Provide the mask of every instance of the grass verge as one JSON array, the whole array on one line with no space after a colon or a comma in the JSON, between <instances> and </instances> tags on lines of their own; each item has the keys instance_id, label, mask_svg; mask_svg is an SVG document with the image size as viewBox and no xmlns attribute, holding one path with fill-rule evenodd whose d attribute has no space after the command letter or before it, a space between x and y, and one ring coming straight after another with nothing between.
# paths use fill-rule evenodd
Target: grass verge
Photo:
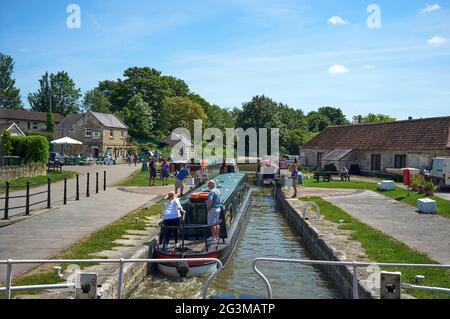
<instances>
[{"instance_id":1,"label":"grass verge","mask_svg":"<svg viewBox=\"0 0 450 319\"><path fill-rule=\"evenodd\" d=\"M114 243L115 240L120 239L125 235L127 230L145 230L145 217L152 216L160 214L161 206L160 202L149 207L131 213L123 217L117 221L96 231L83 240L73 245L63 252L54 257L54 259L82 259L103 258L105 257L95 257L95 253L111 249L120 245ZM13 279L13 286L45 284L53 284L60 283L61 279L54 273L53 268L57 264L52 264L41 267ZM38 294L40 291L24 291L13 293L13 297L20 294ZM94 264L80 264L81 269ZM61 265L63 271L67 268L68 264ZM140 221L135 221L137 217Z\"/></svg>"},{"instance_id":2,"label":"grass verge","mask_svg":"<svg viewBox=\"0 0 450 319\"><path fill-rule=\"evenodd\" d=\"M424 254L410 248L401 242L359 221L329 202L317 197L311 197L306 200L316 202L319 206L324 218L334 223L338 223L341 219L345 221L343 228L349 230L353 231L351 238L360 242L367 254L370 260L377 262L392 263L434 264L439 264L431 259ZM450 270L418 268L393 268L389 267L381 270L392 271L400 271L402 274L402 281L406 283L415 283L415 275L425 275L425 280L423 285L450 288ZM408 293L418 298L450 298L448 294L439 293L415 290L408 290Z\"/></svg>"},{"instance_id":3,"label":"grass verge","mask_svg":"<svg viewBox=\"0 0 450 319\"><path fill-rule=\"evenodd\" d=\"M417 208L417 200L421 198L426 198L425 194L420 194L398 187L393 190L389 191L378 191L376 183L373 183L361 181L341 181L321 182L317 183L314 179L308 179L304 181L306 187L329 188L352 189L362 189L374 191L395 200L408 204ZM436 196L432 196L431 198L437 202L437 214L450 219L450 201L441 198Z\"/></svg>"},{"instance_id":4,"label":"grass verge","mask_svg":"<svg viewBox=\"0 0 450 319\"><path fill-rule=\"evenodd\" d=\"M67 171L60 172L48 171L46 176L39 176L28 178L30 177L24 177L9 181L11 187L10 191L20 190L26 188L26 182L29 181L30 183L30 188L39 186L47 184L48 177L50 178L52 183L62 180L65 178L73 178L76 174L75 172ZM0 193L4 193L5 189L0 187ZM5 186L5 182L0 182L0 186L3 187Z\"/></svg>"},{"instance_id":5,"label":"grass verge","mask_svg":"<svg viewBox=\"0 0 450 319\"><path fill-rule=\"evenodd\" d=\"M130 186L147 187L149 186L149 173L147 172L142 172L138 171L133 174L124 180L115 185L116 186L121 186L126 187ZM155 185L158 186L162 186L162 180L157 176L155 181ZM175 177L169 177L168 182L169 185L174 185L175 183Z\"/></svg>"}]
</instances>

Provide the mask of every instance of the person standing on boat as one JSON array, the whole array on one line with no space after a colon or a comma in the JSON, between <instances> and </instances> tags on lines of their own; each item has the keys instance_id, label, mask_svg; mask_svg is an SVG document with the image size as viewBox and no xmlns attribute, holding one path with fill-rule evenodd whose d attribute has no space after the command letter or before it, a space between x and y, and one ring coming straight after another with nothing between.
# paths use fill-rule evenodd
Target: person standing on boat
<instances>
[{"instance_id":1,"label":"person standing on boat","mask_svg":"<svg viewBox=\"0 0 450 319\"><path fill-rule=\"evenodd\" d=\"M207 202L208 216L208 223L211 227L211 232L212 236L207 240L212 240L217 241L219 240L220 228L219 221L221 209L221 205L220 192L217 188L216 182L211 179L208 183L209 193Z\"/></svg>"},{"instance_id":2,"label":"person standing on boat","mask_svg":"<svg viewBox=\"0 0 450 319\"><path fill-rule=\"evenodd\" d=\"M297 168L297 164L293 164L292 169L291 175L293 186L294 192L294 196L293 194L292 198L297 198L297 186L299 173Z\"/></svg>"},{"instance_id":3,"label":"person standing on boat","mask_svg":"<svg viewBox=\"0 0 450 319\"><path fill-rule=\"evenodd\" d=\"M170 192L165 198L166 202L163 207L162 213L162 217L164 221L165 226L180 226L181 217L186 213L181 204L178 197L174 192ZM175 242L175 246L178 242L178 228L164 228L163 233L163 238L164 242L163 246L169 248L168 244L173 231L174 232Z\"/></svg>"},{"instance_id":4,"label":"person standing on boat","mask_svg":"<svg viewBox=\"0 0 450 319\"><path fill-rule=\"evenodd\" d=\"M178 172L176 176L175 187L175 194L179 193L178 192L178 189L180 189L180 196L183 196L183 191L184 187L183 182L190 174L189 168L187 166L183 166L183 168Z\"/></svg>"}]
</instances>

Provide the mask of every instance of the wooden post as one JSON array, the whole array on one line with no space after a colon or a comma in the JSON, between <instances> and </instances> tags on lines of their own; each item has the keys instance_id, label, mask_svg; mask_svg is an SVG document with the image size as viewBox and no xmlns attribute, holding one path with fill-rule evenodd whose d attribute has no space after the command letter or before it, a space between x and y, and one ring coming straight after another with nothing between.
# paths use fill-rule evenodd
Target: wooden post
<instances>
[{"instance_id":1,"label":"wooden post","mask_svg":"<svg viewBox=\"0 0 450 319\"><path fill-rule=\"evenodd\" d=\"M79 176L77 173L76 178L76 201L80 200L79 199Z\"/></svg>"},{"instance_id":2,"label":"wooden post","mask_svg":"<svg viewBox=\"0 0 450 319\"><path fill-rule=\"evenodd\" d=\"M50 209L51 207L51 180L52 179L48 178L48 182L47 197L47 209Z\"/></svg>"},{"instance_id":3,"label":"wooden post","mask_svg":"<svg viewBox=\"0 0 450 319\"><path fill-rule=\"evenodd\" d=\"M90 197L89 189L90 173L87 173L87 180L86 193L86 197Z\"/></svg>"},{"instance_id":4,"label":"wooden post","mask_svg":"<svg viewBox=\"0 0 450 319\"><path fill-rule=\"evenodd\" d=\"M104 171L104 179L103 186L103 190L106 191L106 171Z\"/></svg>"},{"instance_id":5,"label":"wooden post","mask_svg":"<svg viewBox=\"0 0 450 319\"><path fill-rule=\"evenodd\" d=\"M9 193L10 183L8 182L6 182L5 196L4 213L4 220L8 220L9 218Z\"/></svg>"},{"instance_id":6,"label":"wooden post","mask_svg":"<svg viewBox=\"0 0 450 319\"><path fill-rule=\"evenodd\" d=\"M30 214L30 183L28 180L26 183L26 216L29 216Z\"/></svg>"}]
</instances>

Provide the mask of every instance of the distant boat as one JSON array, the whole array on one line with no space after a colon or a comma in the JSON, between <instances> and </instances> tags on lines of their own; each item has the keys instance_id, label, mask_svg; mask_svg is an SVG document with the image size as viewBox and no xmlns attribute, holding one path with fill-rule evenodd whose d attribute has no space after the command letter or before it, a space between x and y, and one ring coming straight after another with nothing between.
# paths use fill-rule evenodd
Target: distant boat
<instances>
[{"instance_id":1,"label":"distant boat","mask_svg":"<svg viewBox=\"0 0 450 319\"><path fill-rule=\"evenodd\" d=\"M216 242L208 242L207 239L210 235L210 227L207 223L207 210L206 203L208 192L208 186L204 185L193 190L181 198L181 204L186 211L184 223L179 228L179 247L166 248L163 244L159 244L155 250L155 258L163 259L178 258L213 258L221 260L225 267L228 262L239 240L247 220L249 207L251 202L251 193L247 181L247 175L242 173L229 173L217 176L214 180L218 186L222 203L219 223L220 227L220 240ZM186 277L194 277L209 274L217 270L217 264L213 262L189 262L184 270ZM167 276L176 277L180 276L179 263L162 263L158 265L159 271ZM160 225L162 237L167 229L162 222ZM172 237L168 244L174 243Z\"/></svg>"}]
</instances>

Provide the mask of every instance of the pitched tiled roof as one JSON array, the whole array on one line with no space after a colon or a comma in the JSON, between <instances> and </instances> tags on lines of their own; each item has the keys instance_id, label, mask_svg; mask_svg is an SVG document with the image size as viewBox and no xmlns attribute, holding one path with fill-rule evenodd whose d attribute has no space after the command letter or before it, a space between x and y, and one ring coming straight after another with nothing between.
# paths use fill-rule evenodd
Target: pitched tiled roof
<instances>
[{"instance_id":1,"label":"pitched tiled roof","mask_svg":"<svg viewBox=\"0 0 450 319\"><path fill-rule=\"evenodd\" d=\"M55 129L57 131L65 130L69 130L72 129L73 125L84 115L82 114L68 114Z\"/></svg>"},{"instance_id":2,"label":"pitched tiled roof","mask_svg":"<svg viewBox=\"0 0 450 319\"><path fill-rule=\"evenodd\" d=\"M337 126L329 127L323 131L313 139L301 147L303 149L343 149L376 150L444 150L450 148L450 117L433 118L401 121L388 123L358 124L345 126Z\"/></svg>"},{"instance_id":3,"label":"pitched tiled roof","mask_svg":"<svg viewBox=\"0 0 450 319\"><path fill-rule=\"evenodd\" d=\"M104 126L109 128L113 128L128 129L128 127L122 122L113 114L101 113L95 112L91 112L96 119Z\"/></svg>"},{"instance_id":4,"label":"pitched tiled roof","mask_svg":"<svg viewBox=\"0 0 450 319\"><path fill-rule=\"evenodd\" d=\"M25 110L5 109L0 109L0 118L6 119L39 121L44 122L46 121L46 112L37 112ZM53 113L54 117L55 123L57 123L61 122L64 118L63 116L57 113Z\"/></svg>"}]
</instances>

